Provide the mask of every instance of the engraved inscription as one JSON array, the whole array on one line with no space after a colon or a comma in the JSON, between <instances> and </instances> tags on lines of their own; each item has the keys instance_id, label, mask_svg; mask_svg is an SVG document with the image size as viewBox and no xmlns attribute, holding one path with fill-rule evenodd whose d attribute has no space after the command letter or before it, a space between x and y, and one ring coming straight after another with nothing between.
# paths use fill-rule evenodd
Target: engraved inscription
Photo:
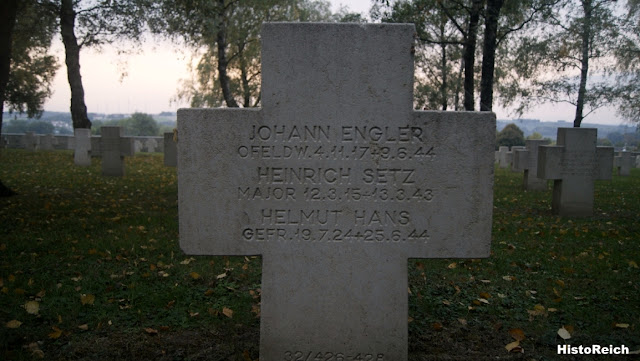
<instances>
[{"instance_id":1,"label":"engraved inscription","mask_svg":"<svg viewBox=\"0 0 640 361\"><path fill-rule=\"evenodd\" d=\"M385 355L382 353L363 353L351 354L342 352L310 351L285 351L284 354L283 361L385 361Z\"/></svg>"},{"instance_id":2,"label":"engraved inscription","mask_svg":"<svg viewBox=\"0 0 640 361\"><path fill-rule=\"evenodd\" d=\"M315 125L262 124L250 126L242 144L234 150L240 168L243 161L253 161L249 174L241 179L235 189L238 202L265 202L263 207L255 207L241 231L241 238L247 242L270 243L352 243L375 244L427 243L430 236L423 217L414 218L409 210L419 205L422 212L436 197L439 191L429 186L428 164L436 158L436 151L423 127L410 125L390 126L366 125L345 125L341 126Z\"/></svg>"}]
</instances>

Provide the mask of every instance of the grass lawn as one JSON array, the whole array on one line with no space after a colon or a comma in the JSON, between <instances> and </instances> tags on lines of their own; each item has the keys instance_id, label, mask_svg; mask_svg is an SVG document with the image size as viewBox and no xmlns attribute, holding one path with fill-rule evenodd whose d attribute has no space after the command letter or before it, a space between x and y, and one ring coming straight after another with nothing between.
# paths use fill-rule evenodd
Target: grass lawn
<instances>
[{"instance_id":1,"label":"grass lawn","mask_svg":"<svg viewBox=\"0 0 640 361\"><path fill-rule=\"evenodd\" d=\"M162 154L140 155L127 159L125 178L102 178L99 158L88 168L75 167L70 151L38 152L4 149L0 158L0 180L19 194L0 201L0 360L254 360L258 359L261 261L259 257L190 257L179 249L176 169L163 166ZM522 192L522 174L499 169L495 172L492 256L481 260L409 260L409 351L411 360L608 360L611 356L556 355L557 345L627 345L632 352L640 349L640 169L633 169L631 176L596 182L595 216L582 219L563 218L551 215L551 192Z\"/></svg>"}]
</instances>

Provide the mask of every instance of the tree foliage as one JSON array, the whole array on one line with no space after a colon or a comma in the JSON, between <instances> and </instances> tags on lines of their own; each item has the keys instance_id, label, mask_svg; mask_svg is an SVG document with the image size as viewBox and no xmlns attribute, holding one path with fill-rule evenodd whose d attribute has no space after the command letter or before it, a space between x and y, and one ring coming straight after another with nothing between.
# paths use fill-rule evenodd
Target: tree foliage
<instances>
[{"instance_id":1,"label":"tree foliage","mask_svg":"<svg viewBox=\"0 0 640 361\"><path fill-rule=\"evenodd\" d=\"M510 146L508 147L517 146L525 146L525 140L523 131L513 123L509 123L497 135L496 143L498 147L501 146Z\"/></svg>"},{"instance_id":2,"label":"tree foliage","mask_svg":"<svg viewBox=\"0 0 640 361\"><path fill-rule=\"evenodd\" d=\"M125 39L136 41L140 39L145 28L146 20L144 12L147 8L146 0L39 0L39 4L45 8L59 20L59 29L65 49L65 61L71 93L71 102L70 107L74 128L91 128L91 122L88 117L84 96L84 89L80 69L80 51L87 47L99 47L106 44L112 44L118 40Z\"/></svg>"},{"instance_id":3,"label":"tree foliage","mask_svg":"<svg viewBox=\"0 0 640 361\"><path fill-rule=\"evenodd\" d=\"M612 59L615 50L619 44L619 19L616 15L616 2L612 0L583 0L579 1L563 0L554 9L553 14L538 26L536 30L522 36L512 65L520 83L516 92L520 102L519 112L532 106L547 102L557 103L564 102L575 106L574 126L579 127L583 119L593 111L612 102L616 92L615 84L611 81Z\"/></svg>"},{"instance_id":4,"label":"tree foliage","mask_svg":"<svg viewBox=\"0 0 640 361\"><path fill-rule=\"evenodd\" d=\"M620 46L616 49L617 69L618 72L616 81L620 86L620 90L615 101L618 106L619 114L628 120L640 123L640 0L628 0L626 7L626 15L622 20L621 30L622 36Z\"/></svg>"},{"instance_id":5,"label":"tree foliage","mask_svg":"<svg viewBox=\"0 0 640 361\"><path fill-rule=\"evenodd\" d=\"M477 80L480 79L480 110L492 110L494 94L494 83L498 83L498 92L511 89L499 86L500 81L509 73L502 66L513 45L510 41L515 33L528 29L533 24L548 15L549 9L557 0L470 0L458 1L418 0L390 2L385 0L378 0L372 11L372 18L388 22L409 22L415 24L419 42L416 51L416 63L418 67L416 74L416 104L418 108L447 110L451 104L456 109L474 110ZM483 34L482 50L477 49L478 34ZM475 57L482 53L482 60L479 67Z\"/></svg>"},{"instance_id":6,"label":"tree foliage","mask_svg":"<svg viewBox=\"0 0 640 361\"><path fill-rule=\"evenodd\" d=\"M332 16L329 3L323 0L171 0L153 2L150 24L154 32L184 43L197 51L195 56L196 64L191 70L194 78L182 82L177 98L190 101L192 107L218 107L224 105L231 107L248 107L257 106L261 101L260 86L260 30L262 22L271 21L314 21L341 20ZM354 14L342 14L342 18L354 18Z\"/></svg>"},{"instance_id":7,"label":"tree foliage","mask_svg":"<svg viewBox=\"0 0 640 361\"><path fill-rule=\"evenodd\" d=\"M42 114L44 101L51 95L51 84L58 66L55 57L48 53L57 26L55 17L51 13L41 6L34 0L25 0L21 2L17 15L15 27L12 39L11 62L9 77L4 100L10 112L26 113L31 117L36 117Z\"/></svg>"},{"instance_id":8,"label":"tree foliage","mask_svg":"<svg viewBox=\"0 0 640 361\"><path fill-rule=\"evenodd\" d=\"M107 121L95 120L92 125L92 134L100 135L100 128L103 126L119 126L123 128L123 131L126 136L156 136L160 135L160 129L154 118L148 114L136 112L128 118L108 120Z\"/></svg>"}]
</instances>

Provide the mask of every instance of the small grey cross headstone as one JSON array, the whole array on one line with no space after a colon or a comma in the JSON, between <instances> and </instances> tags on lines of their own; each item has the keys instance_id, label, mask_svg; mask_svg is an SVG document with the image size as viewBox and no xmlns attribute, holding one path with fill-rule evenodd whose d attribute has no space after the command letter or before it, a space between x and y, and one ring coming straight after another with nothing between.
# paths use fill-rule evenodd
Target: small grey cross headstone
<instances>
[{"instance_id":1,"label":"small grey cross headstone","mask_svg":"<svg viewBox=\"0 0 640 361\"><path fill-rule=\"evenodd\" d=\"M74 164L81 166L91 166L91 154L92 150L91 137L91 130L84 128L75 128L74 131L75 144L74 155Z\"/></svg>"},{"instance_id":2,"label":"small grey cross headstone","mask_svg":"<svg viewBox=\"0 0 640 361\"><path fill-rule=\"evenodd\" d=\"M174 132L164 132L164 165L170 167L177 167L177 143L174 137Z\"/></svg>"},{"instance_id":3,"label":"small grey cross headstone","mask_svg":"<svg viewBox=\"0 0 640 361\"><path fill-rule=\"evenodd\" d=\"M497 155L498 163L500 168L507 168L511 162L512 161L508 158L513 155L509 151L509 147L507 146L500 146L498 152L497 150Z\"/></svg>"},{"instance_id":4,"label":"small grey cross headstone","mask_svg":"<svg viewBox=\"0 0 640 361\"><path fill-rule=\"evenodd\" d=\"M625 151L621 151L618 155L614 157L614 166L617 170L617 174L621 176L630 176L630 171L633 166L633 160L631 152Z\"/></svg>"},{"instance_id":5,"label":"small grey cross headstone","mask_svg":"<svg viewBox=\"0 0 640 361\"><path fill-rule=\"evenodd\" d=\"M260 360L351 360L396 361L407 360L408 309L407 258L476 258L490 255L495 116L487 112L429 112L413 110L413 24L333 24L273 23L262 27L262 109L181 109L178 113L178 169L180 244L185 253L201 255L263 255L260 345Z\"/></svg>"},{"instance_id":6,"label":"small grey cross headstone","mask_svg":"<svg viewBox=\"0 0 640 361\"><path fill-rule=\"evenodd\" d=\"M539 146L538 157L538 176L542 179L554 179L552 207L553 212L562 216L589 216L593 214L594 192L595 179L611 179L612 174L613 152L613 147L596 147L597 129L593 128L557 128L557 146Z\"/></svg>"},{"instance_id":7,"label":"small grey cross headstone","mask_svg":"<svg viewBox=\"0 0 640 361\"><path fill-rule=\"evenodd\" d=\"M39 137L34 134L34 132L26 132L23 137L23 141L24 147L27 150L31 151L35 151L38 149L39 145Z\"/></svg>"},{"instance_id":8,"label":"small grey cross headstone","mask_svg":"<svg viewBox=\"0 0 640 361\"><path fill-rule=\"evenodd\" d=\"M526 148L523 150L521 149L514 151L514 156L513 169L517 171L524 171L523 184L523 190L547 190L547 180L544 180L537 177L538 149L540 145L548 144L548 140L526 140Z\"/></svg>"},{"instance_id":9,"label":"small grey cross headstone","mask_svg":"<svg viewBox=\"0 0 640 361\"><path fill-rule=\"evenodd\" d=\"M39 138L40 150L53 150L56 143L56 139L55 138L52 134L46 134L44 135L40 135Z\"/></svg>"},{"instance_id":10,"label":"small grey cross headstone","mask_svg":"<svg viewBox=\"0 0 640 361\"><path fill-rule=\"evenodd\" d=\"M147 151L151 153L156 152L156 149L158 145L158 142L153 138L148 138L150 139L146 139L144 144Z\"/></svg>"},{"instance_id":11,"label":"small grey cross headstone","mask_svg":"<svg viewBox=\"0 0 640 361\"><path fill-rule=\"evenodd\" d=\"M123 176L125 173L125 156L134 156L133 138L123 137L123 131L122 127L112 126L106 126L101 128L101 138L100 143L102 162L102 174L108 176Z\"/></svg>"},{"instance_id":12,"label":"small grey cross headstone","mask_svg":"<svg viewBox=\"0 0 640 361\"><path fill-rule=\"evenodd\" d=\"M134 151L135 153L139 153L142 152L143 148L143 144L141 140L137 139L134 138L133 143L134 141Z\"/></svg>"}]
</instances>

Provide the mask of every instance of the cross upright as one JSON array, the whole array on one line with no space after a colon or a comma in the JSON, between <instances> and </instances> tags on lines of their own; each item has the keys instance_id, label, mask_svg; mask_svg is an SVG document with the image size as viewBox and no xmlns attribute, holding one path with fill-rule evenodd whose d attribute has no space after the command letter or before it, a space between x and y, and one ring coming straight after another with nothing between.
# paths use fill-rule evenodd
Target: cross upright
<instances>
[{"instance_id":1,"label":"cross upright","mask_svg":"<svg viewBox=\"0 0 640 361\"><path fill-rule=\"evenodd\" d=\"M547 190L547 180L537 178L538 147L547 143L547 140L526 140L526 149L513 150L513 169L517 171L524 171L523 184L523 189L528 190Z\"/></svg>"},{"instance_id":2,"label":"cross upright","mask_svg":"<svg viewBox=\"0 0 640 361\"><path fill-rule=\"evenodd\" d=\"M597 129L593 128L557 128L557 146L540 146L538 156L538 177L544 179L554 179L552 206L552 212L564 216L589 216L593 214L594 192L595 180L599 179L603 180L612 178L613 147L596 147Z\"/></svg>"},{"instance_id":3,"label":"cross upright","mask_svg":"<svg viewBox=\"0 0 640 361\"><path fill-rule=\"evenodd\" d=\"M102 174L108 176L115 176L122 177L125 173L125 156L133 156L134 154L133 138L123 137L123 131L122 127L114 126L106 126L101 127L100 154L102 158Z\"/></svg>"},{"instance_id":4,"label":"cross upright","mask_svg":"<svg viewBox=\"0 0 640 361\"><path fill-rule=\"evenodd\" d=\"M91 166L91 130L86 128L75 128L74 131L75 142L74 149L74 164L81 166Z\"/></svg>"},{"instance_id":5,"label":"cross upright","mask_svg":"<svg viewBox=\"0 0 640 361\"><path fill-rule=\"evenodd\" d=\"M409 258L476 258L489 256L491 234L495 115L484 112L429 112L413 110L413 24L365 24L271 23L262 27L262 109L182 109L178 111L178 171L180 244L185 253L199 255L259 255L263 257L260 332L260 360L343 360L399 361L407 359L408 315L407 270Z\"/></svg>"}]
</instances>

